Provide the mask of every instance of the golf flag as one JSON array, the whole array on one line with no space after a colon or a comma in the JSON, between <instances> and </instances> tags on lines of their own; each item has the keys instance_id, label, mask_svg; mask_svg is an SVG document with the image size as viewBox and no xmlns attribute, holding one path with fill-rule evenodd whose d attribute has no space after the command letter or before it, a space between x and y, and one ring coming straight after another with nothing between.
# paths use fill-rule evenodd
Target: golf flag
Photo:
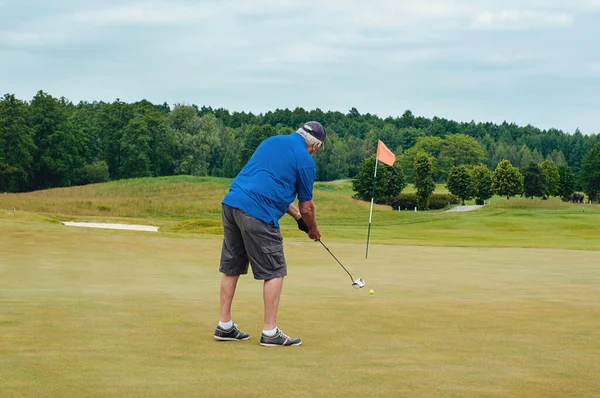
<instances>
[{"instance_id":1,"label":"golf flag","mask_svg":"<svg viewBox=\"0 0 600 398\"><path fill-rule=\"evenodd\" d=\"M377 149L373 183L372 196L368 228L368 233L366 247L366 254L365 258L368 258L368 248L370 236L374 198L376 184L376 180L378 163L380 161L384 163L389 166L393 166L396 159L395 155L393 154L381 140L378 140L378 145Z\"/></svg>"},{"instance_id":2,"label":"golf flag","mask_svg":"<svg viewBox=\"0 0 600 398\"><path fill-rule=\"evenodd\" d=\"M377 152L376 156L378 160L388 165L389 166L393 166L394 163L396 159L395 155L393 154L381 140L378 140L378 145Z\"/></svg>"}]
</instances>

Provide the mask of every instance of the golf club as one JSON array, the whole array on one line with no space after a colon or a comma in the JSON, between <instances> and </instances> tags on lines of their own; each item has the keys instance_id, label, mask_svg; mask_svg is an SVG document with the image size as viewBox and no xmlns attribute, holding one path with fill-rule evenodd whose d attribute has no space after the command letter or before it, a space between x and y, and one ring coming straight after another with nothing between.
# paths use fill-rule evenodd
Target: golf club
<instances>
[{"instance_id":1,"label":"golf club","mask_svg":"<svg viewBox=\"0 0 600 398\"><path fill-rule=\"evenodd\" d=\"M359 278L355 280L352 276L351 274L329 249L321 240L318 240L323 246L331 255L346 272L350 277L352 281L352 286L355 288L362 288L365 286L365 282L362 277Z\"/></svg>"}]
</instances>

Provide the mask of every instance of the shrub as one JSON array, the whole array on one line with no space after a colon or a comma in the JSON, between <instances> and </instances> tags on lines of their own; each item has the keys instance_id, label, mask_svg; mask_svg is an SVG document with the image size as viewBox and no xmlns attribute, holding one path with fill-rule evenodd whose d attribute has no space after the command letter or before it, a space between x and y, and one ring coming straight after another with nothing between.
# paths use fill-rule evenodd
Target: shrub
<instances>
[{"instance_id":1,"label":"shrub","mask_svg":"<svg viewBox=\"0 0 600 398\"><path fill-rule=\"evenodd\" d=\"M449 205L456 204L460 204L459 198L454 195L450 194L433 194L430 198L430 209L442 209Z\"/></svg>"},{"instance_id":2,"label":"shrub","mask_svg":"<svg viewBox=\"0 0 600 398\"><path fill-rule=\"evenodd\" d=\"M402 210L412 210L416 207L418 207L418 199L415 193L410 193L408 194L401 194L396 197L389 200L390 206L395 210L401 209ZM432 194L429 199L429 209L440 209L444 208L450 204L459 204L460 200L455 196L451 194Z\"/></svg>"},{"instance_id":3,"label":"shrub","mask_svg":"<svg viewBox=\"0 0 600 398\"><path fill-rule=\"evenodd\" d=\"M79 170L74 180L75 185L83 185L97 183L107 182L109 178L108 164L104 161L99 161L94 163L85 165L82 169Z\"/></svg>"},{"instance_id":4,"label":"shrub","mask_svg":"<svg viewBox=\"0 0 600 398\"><path fill-rule=\"evenodd\" d=\"M389 203L394 210L400 209L401 210L409 209L413 209L418 206L418 200L415 193L409 193L407 194L401 194L395 197L390 199Z\"/></svg>"}]
</instances>

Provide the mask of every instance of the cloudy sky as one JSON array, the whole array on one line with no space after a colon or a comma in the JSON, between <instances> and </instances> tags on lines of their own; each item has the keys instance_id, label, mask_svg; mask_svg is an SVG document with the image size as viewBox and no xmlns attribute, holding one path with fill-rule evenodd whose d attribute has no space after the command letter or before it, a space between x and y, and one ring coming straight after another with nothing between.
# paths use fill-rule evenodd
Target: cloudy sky
<instances>
[{"instance_id":1,"label":"cloudy sky","mask_svg":"<svg viewBox=\"0 0 600 398\"><path fill-rule=\"evenodd\" d=\"M0 0L0 91L28 100L39 90L77 102L121 99L130 103L144 98L156 103L185 103L256 112L297 107L347 112L351 107L383 117L401 115L407 108L424 117L438 116L461 121L506 121L573 132L578 126L584 134L600 133L600 0L307 0L197 1Z\"/></svg>"}]
</instances>

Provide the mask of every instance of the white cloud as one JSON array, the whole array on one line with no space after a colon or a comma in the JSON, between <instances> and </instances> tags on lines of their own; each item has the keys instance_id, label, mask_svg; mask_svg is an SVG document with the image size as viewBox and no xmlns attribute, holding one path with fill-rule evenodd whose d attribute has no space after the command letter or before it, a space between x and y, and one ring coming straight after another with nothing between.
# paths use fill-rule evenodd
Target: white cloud
<instances>
[{"instance_id":1,"label":"white cloud","mask_svg":"<svg viewBox=\"0 0 600 398\"><path fill-rule=\"evenodd\" d=\"M190 23L197 23L218 13L219 9L213 6L203 5L198 5L193 7L182 5L163 3L151 3L142 3L135 5L129 5L106 8L100 8L92 10L76 12L69 17L74 21L80 23L99 25L114 24L130 25L143 24L167 24Z\"/></svg>"},{"instance_id":2,"label":"white cloud","mask_svg":"<svg viewBox=\"0 0 600 398\"><path fill-rule=\"evenodd\" d=\"M503 29L520 29L546 27L557 27L568 26L572 24L574 19L571 14L563 13L553 13L514 9L510 9L493 12L487 11L479 13L475 18L474 26L478 28Z\"/></svg>"},{"instance_id":3,"label":"white cloud","mask_svg":"<svg viewBox=\"0 0 600 398\"><path fill-rule=\"evenodd\" d=\"M458 4L452 1L434 1L428 0L418 1L414 0L402 1L391 1L375 0L367 2L361 1L356 3L356 7L348 7L348 11L357 26L375 28L380 28L385 27L390 28L408 25L414 25L419 23L424 20L452 20L462 16L469 11L469 6Z\"/></svg>"},{"instance_id":4,"label":"white cloud","mask_svg":"<svg viewBox=\"0 0 600 398\"><path fill-rule=\"evenodd\" d=\"M487 116L479 104L487 103L495 118L505 118L510 103L525 121L537 109L551 108L578 96L596 98L592 88L600 85L600 54L593 50L600 33L594 20L600 9L600 0L385 0L105 0L63 0L51 3L40 0L17 2L0 1L0 85L22 97L41 89L76 100L125 98L198 103L199 99L205 104L263 111L279 107L300 105L345 111L352 106L395 115L408 108L429 116L442 115L450 102L453 108L444 116L452 118L458 108L478 121ZM308 85L319 87L319 96L301 98L296 94ZM533 93L543 96L544 101L522 104ZM531 123L543 125L543 119L529 119Z\"/></svg>"},{"instance_id":5,"label":"white cloud","mask_svg":"<svg viewBox=\"0 0 600 398\"><path fill-rule=\"evenodd\" d=\"M385 57L391 64L403 66L412 65L442 58L453 52L449 49L431 48L416 48L412 49L401 49L394 51L392 51Z\"/></svg>"},{"instance_id":6,"label":"white cloud","mask_svg":"<svg viewBox=\"0 0 600 398\"><path fill-rule=\"evenodd\" d=\"M600 0L584 0L583 3L586 7L591 8L600 8Z\"/></svg>"},{"instance_id":7,"label":"white cloud","mask_svg":"<svg viewBox=\"0 0 600 398\"><path fill-rule=\"evenodd\" d=\"M0 31L0 43L6 45L10 47L25 47L39 45L42 41L40 35L34 32L8 31Z\"/></svg>"},{"instance_id":8,"label":"white cloud","mask_svg":"<svg viewBox=\"0 0 600 398\"><path fill-rule=\"evenodd\" d=\"M397 29L407 27L419 27L424 22L430 21L443 22L454 22L469 15L474 8L469 2L454 0L371 0L367 1L359 0L307 0L305 4L305 14L313 14L322 21L324 25L352 31L364 29ZM318 10L318 12L311 12L311 10Z\"/></svg>"},{"instance_id":9,"label":"white cloud","mask_svg":"<svg viewBox=\"0 0 600 398\"><path fill-rule=\"evenodd\" d=\"M347 55L347 51L343 49L316 43L308 43L307 42L283 46L282 48L267 53L259 57L257 61L257 67L262 68L280 69L288 67L291 65L303 67L317 65L321 67L330 63L335 62Z\"/></svg>"},{"instance_id":10,"label":"white cloud","mask_svg":"<svg viewBox=\"0 0 600 398\"><path fill-rule=\"evenodd\" d=\"M77 22L90 23L98 25L110 24L129 25L164 25L201 23L210 18L225 18L243 14L258 14L278 12L295 8L303 3L292 1L262 0L245 1L241 0L224 2L202 1L164 1L159 0L142 2L138 1L111 7L100 7L73 13L70 18Z\"/></svg>"}]
</instances>

